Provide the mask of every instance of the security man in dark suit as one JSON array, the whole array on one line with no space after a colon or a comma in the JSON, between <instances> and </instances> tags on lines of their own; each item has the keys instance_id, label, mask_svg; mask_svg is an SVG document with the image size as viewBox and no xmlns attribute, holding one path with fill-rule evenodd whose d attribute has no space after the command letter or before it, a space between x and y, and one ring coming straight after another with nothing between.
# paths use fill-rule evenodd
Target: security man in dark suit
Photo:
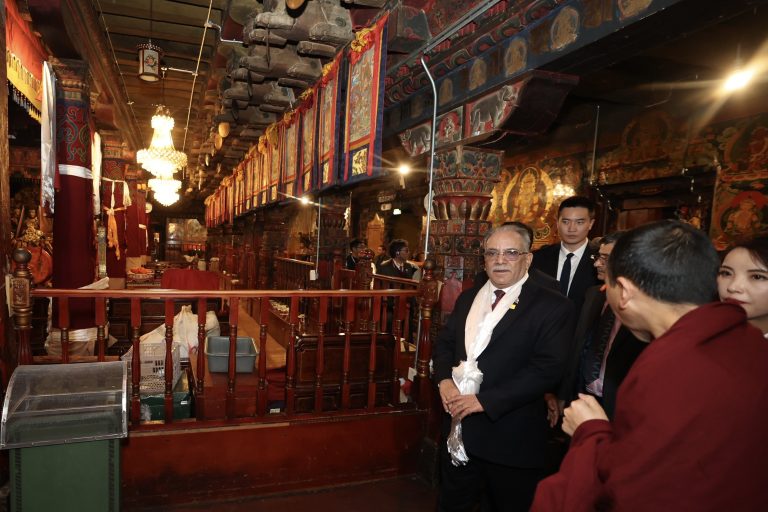
<instances>
[{"instance_id":1,"label":"security man in dark suit","mask_svg":"<svg viewBox=\"0 0 768 512\"><path fill-rule=\"evenodd\" d=\"M572 334L573 306L565 297L529 278L531 240L526 229L515 226L501 226L489 232L484 241L487 282L467 290L458 297L454 309L437 338L433 355L435 377L445 412L443 434L447 435L452 420L461 422L463 444L468 460L464 465L454 465L444 442L441 451L441 483L438 511L471 511L482 500L490 511L528 510L538 481L543 478L548 461L546 407L541 397L560 381L567 357L569 341ZM461 394L455 380L463 368L471 367L475 361L482 377L478 392Z\"/></svg>"},{"instance_id":2,"label":"security man in dark suit","mask_svg":"<svg viewBox=\"0 0 768 512\"><path fill-rule=\"evenodd\" d=\"M593 202L586 197L574 196L566 199L559 205L557 229L561 242L543 247L533 253L532 268L545 272L559 281L561 292L574 302L577 316L581 309L587 289L599 283L591 258L595 251L589 245L588 234L594 223L595 207Z\"/></svg>"}]
</instances>

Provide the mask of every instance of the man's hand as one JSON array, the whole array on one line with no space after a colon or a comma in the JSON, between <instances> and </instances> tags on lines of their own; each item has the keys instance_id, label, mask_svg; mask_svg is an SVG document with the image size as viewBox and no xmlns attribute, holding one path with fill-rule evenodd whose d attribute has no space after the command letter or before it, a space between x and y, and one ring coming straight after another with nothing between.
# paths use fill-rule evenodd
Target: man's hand
<instances>
[{"instance_id":1,"label":"man's hand","mask_svg":"<svg viewBox=\"0 0 768 512\"><path fill-rule=\"evenodd\" d=\"M550 393L545 393L544 398L547 404L547 418L551 427L555 427L561 414L562 414L563 401L558 400L554 394Z\"/></svg>"},{"instance_id":2,"label":"man's hand","mask_svg":"<svg viewBox=\"0 0 768 512\"><path fill-rule=\"evenodd\" d=\"M452 379L444 379L438 383L438 387L441 399L442 404L446 413L450 413L448 406L448 400L461 394Z\"/></svg>"},{"instance_id":3,"label":"man's hand","mask_svg":"<svg viewBox=\"0 0 768 512\"><path fill-rule=\"evenodd\" d=\"M457 394L447 400L447 411L452 417L457 418L459 421L470 414L482 412L485 410L477 398L475 394L465 395Z\"/></svg>"},{"instance_id":4,"label":"man's hand","mask_svg":"<svg viewBox=\"0 0 768 512\"><path fill-rule=\"evenodd\" d=\"M579 393L579 400L572 401L569 407L565 409L562 428L565 433L572 436L575 431L583 422L594 419L599 419L608 420L606 413L593 396Z\"/></svg>"}]
</instances>

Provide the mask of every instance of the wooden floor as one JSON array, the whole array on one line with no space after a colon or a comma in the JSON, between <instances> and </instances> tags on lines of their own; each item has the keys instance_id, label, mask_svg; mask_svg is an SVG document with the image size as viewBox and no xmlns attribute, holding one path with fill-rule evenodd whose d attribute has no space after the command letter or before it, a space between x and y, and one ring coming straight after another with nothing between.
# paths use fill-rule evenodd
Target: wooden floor
<instances>
[{"instance_id":1,"label":"wooden floor","mask_svg":"<svg viewBox=\"0 0 768 512\"><path fill-rule=\"evenodd\" d=\"M286 351L271 335L267 334L267 370L285 367L286 362ZM250 316L241 305L239 310L238 323L238 335L252 337L258 343L260 331L260 324Z\"/></svg>"},{"instance_id":2,"label":"wooden floor","mask_svg":"<svg viewBox=\"0 0 768 512\"><path fill-rule=\"evenodd\" d=\"M128 511L143 512L197 512L205 510L212 512L345 512L431 512L435 510L437 491L418 476L405 476L398 478L286 495L240 499L236 501L199 503L187 505L124 509Z\"/></svg>"}]
</instances>

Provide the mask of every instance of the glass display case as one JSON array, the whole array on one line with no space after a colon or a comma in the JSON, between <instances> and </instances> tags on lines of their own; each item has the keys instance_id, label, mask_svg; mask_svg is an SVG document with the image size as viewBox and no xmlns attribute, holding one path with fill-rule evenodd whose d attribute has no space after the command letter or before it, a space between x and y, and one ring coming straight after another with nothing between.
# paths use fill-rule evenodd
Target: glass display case
<instances>
[{"instance_id":1,"label":"glass display case","mask_svg":"<svg viewBox=\"0 0 768 512\"><path fill-rule=\"evenodd\" d=\"M19 366L12 375L5 398L0 436L0 448L6 449L127 437L127 401L126 384L127 370L124 362L100 362L98 363Z\"/></svg>"}]
</instances>

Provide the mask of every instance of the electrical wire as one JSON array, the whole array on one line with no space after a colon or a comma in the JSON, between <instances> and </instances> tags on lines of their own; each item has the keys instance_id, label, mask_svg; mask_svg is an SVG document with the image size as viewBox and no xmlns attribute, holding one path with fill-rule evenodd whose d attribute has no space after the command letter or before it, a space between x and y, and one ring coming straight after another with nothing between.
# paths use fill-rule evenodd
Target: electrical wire
<instances>
[{"instance_id":1,"label":"electrical wire","mask_svg":"<svg viewBox=\"0 0 768 512\"><path fill-rule=\"evenodd\" d=\"M208 28L208 20L210 20L213 0L209 1L208 11L205 19L206 21L203 25L203 32L194 73L190 94L186 123L184 130L184 137L181 150L183 152L185 151L188 132L190 122L192 105L194 98L196 82L199 74L200 63L202 58L202 55L205 44L205 39Z\"/></svg>"},{"instance_id":2,"label":"electrical wire","mask_svg":"<svg viewBox=\"0 0 768 512\"><path fill-rule=\"evenodd\" d=\"M125 96L136 126L139 132L141 140L144 140L143 131L139 123L133 106L134 102L131 99L122 73L117 59L113 43L111 39L110 31L105 18L103 12L100 2L100 0L96 0L101 20L102 20L109 44L111 53L121 81Z\"/></svg>"}]
</instances>

